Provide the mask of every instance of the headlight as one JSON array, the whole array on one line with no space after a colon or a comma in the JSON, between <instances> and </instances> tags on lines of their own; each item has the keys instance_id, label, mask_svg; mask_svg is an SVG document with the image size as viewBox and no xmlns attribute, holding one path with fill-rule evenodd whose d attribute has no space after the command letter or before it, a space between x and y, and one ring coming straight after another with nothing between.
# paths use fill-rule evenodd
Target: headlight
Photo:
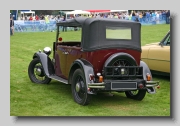
<instances>
[{"instance_id":1,"label":"headlight","mask_svg":"<svg viewBox=\"0 0 180 126\"><path fill-rule=\"evenodd\" d=\"M51 53L51 48L49 47L45 47L43 50L43 52L49 56Z\"/></svg>"}]
</instances>

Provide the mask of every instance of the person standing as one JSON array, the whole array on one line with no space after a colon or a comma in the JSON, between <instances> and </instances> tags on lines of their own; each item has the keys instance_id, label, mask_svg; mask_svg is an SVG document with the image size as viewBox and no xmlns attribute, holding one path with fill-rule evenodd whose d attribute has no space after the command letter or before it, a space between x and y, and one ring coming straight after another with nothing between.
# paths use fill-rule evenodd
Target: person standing
<instances>
[{"instance_id":1,"label":"person standing","mask_svg":"<svg viewBox=\"0 0 180 126\"><path fill-rule=\"evenodd\" d=\"M39 16L37 14L35 17L36 22L37 21L39 20Z\"/></svg>"},{"instance_id":2,"label":"person standing","mask_svg":"<svg viewBox=\"0 0 180 126\"><path fill-rule=\"evenodd\" d=\"M63 33L65 31L66 32L67 31L67 27L65 26L63 26ZM61 21L66 21L66 17L64 16L63 15L63 20Z\"/></svg>"},{"instance_id":3,"label":"person standing","mask_svg":"<svg viewBox=\"0 0 180 126\"><path fill-rule=\"evenodd\" d=\"M29 21L32 21L33 19L32 15L31 17L30 15Z\"/></svg>"},{"instance_id":4,"label":"person standing","mask_svg":"<svg viewBox=\"0 0 180 126\"><path fill-rule=\"evenodd\" d=\"M12 17L10 17L10 35L14 35L14 21Z\"/></svg>"},{"instance_id":5,"label":"person standing","mask_svg":"<svg viewBox=\"0 0 180 126\"><path fill-rule=\"evenodd\" d=\"M47 30L49 30L49 26L50 22L49 19L49 15L46 15L45 17L46 29Z\"/></svg>"},{"instance_id":6,"label":"person standing","mask_svg":"<svg viewBox=\"0 0 180 126\"><path fill-rule=\"evenodd\" d=\"M170 24L170 11L169 9L166 13L166 24Z\"/></svg>"}]
</instances>

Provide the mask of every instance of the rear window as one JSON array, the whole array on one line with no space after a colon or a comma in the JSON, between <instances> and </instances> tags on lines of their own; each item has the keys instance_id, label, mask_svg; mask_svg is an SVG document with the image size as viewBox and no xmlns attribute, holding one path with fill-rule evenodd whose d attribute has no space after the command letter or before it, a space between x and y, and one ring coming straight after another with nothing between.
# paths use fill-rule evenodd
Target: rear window
<instances>
[{"instance_id":1,"label":"rear window","mask_svg":"<svg viewBox=\"0 0 180 126\"><path fill-rule=\"evenodd\" d=\"M106 26L106 39L120 39L131 40L132 38L131 32L131 28L127 27L114 27Z\"/></svg>"}]
</instances>

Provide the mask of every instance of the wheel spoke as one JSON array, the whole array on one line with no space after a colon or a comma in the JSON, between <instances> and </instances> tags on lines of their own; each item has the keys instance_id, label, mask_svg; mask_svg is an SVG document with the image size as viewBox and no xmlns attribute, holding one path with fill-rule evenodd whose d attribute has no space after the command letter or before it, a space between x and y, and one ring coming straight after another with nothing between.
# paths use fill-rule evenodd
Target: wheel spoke
<instances>
[{"instance_id":1,"label":"wheel spoke","mask_svg":"<svg viewBox=\"0 0 180 126\"><path fill-rule=\"evenodd\" d=\"M78 76L76 80L78 80L75 82L80 84L80 91L75 93L77 93L78 100L79 99L81 99L82 100L84 96L85 93L84 84L83 80L81 76Z\"/></svg>"},{"instance_id":2,"label":"wheel spoke","mask_svg":"<svg viewBox=\"0 0 180 126\"><path fill-rule=\"evenodd\" d=\"M40 76L36 74L36 70L39 69L43 70L42 69L42 67L41 63L37 63L34 67L34 75L37 80L44 81L46 79L45 76Z\"/></svg>"},{"instance_id":3,"label":"wheel spoke","mask_svg":"<svg viewBox=\"0 0 180 126\"><path fill-rule=\"evenodd\" d=\"M136 95L138 93L137 89L136 91L131 91L132 95Z\"/></svg>"}]
</instances>

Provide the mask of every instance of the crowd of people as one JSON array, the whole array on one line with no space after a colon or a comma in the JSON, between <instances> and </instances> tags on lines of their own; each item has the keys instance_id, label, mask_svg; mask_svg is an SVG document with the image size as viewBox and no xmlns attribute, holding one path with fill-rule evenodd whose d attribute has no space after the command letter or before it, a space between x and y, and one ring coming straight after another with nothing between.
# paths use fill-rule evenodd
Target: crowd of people
<instances>
[{"instance_id":1,"label":"crowd of people","mask_svg":"<svg viewBox=\"0 0 180 126\"><path fill-rule=\"evenodd\" d=\"M49 26L53 26L53 28L55 28L55 24L56 22L65 21L67 17L67 19L69 19L77 17L81 17L98 18L114 18L127 20L131 20L139 22L143 24L144 23L149 24L153 24L153 23L157 24L161 22L162 21L166 23L166 24L170 24L170 11L168 10L162 10L142 11L138 11L134 10L136 11L131 11L130 13L124 12L116 12L100 13L82 14L78 14L72 15L74 14L68 15L41 15L29 16L21 17L21 20L26 21L40 21L40 20L45 22L45 26L44 30L50 29L52 32L52 28ZM10 23L11 31L11 35L15 34L14 33L14 28L13 30L14 23L13 25L12 20ZM63 27L62 31L67 31L67 28L65 27ZM31 25L32 29L35 29L35 25ZM39 30L41 27L43 26L39 26Z\"/></svg>"},{"instance_id":2,"label":"crowd of people","mask_svg":"<svg viewBox=\"0 0 180 126\"><path fill-rule=\"evenodd\" d=\"M164 20L167 22L165 23L169 23L170 11L168 10L155 10L151 11L131 11L131 13L123 12L119 12L97 13L92 13L88 15L86 14L81 14L71 15L67 17L69 18L80 17L80 16L92 18L114 18L130 20L142 22L147 23L155 21L159 21ZM25 21L29 20L30 21L35 20L33 21L41 20L45 20L47 22L51 20L59 21L63 21L65 16L66 15L59 16L61 15L39 15L41 16L35 15L37 16L29 16L21 17L21 20L25 20Z\"/></svg>"}]
</instances>

